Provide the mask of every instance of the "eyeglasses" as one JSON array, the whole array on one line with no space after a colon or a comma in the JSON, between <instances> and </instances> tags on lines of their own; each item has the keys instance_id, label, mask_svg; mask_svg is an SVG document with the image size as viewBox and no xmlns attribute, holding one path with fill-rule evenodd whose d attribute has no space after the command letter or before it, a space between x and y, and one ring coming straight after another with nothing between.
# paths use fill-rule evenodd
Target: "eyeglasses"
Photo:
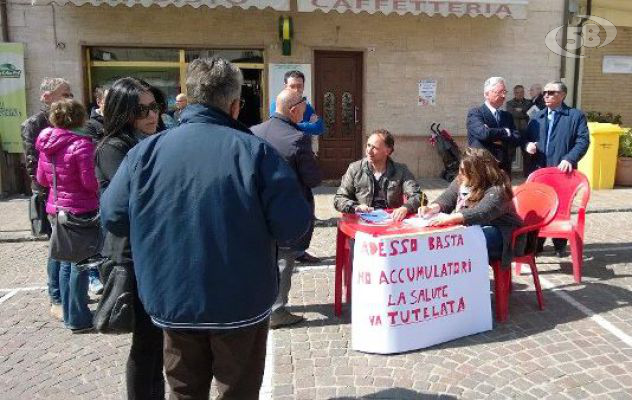
<instances>
[{"instance_id":1,"label":"eyeglasses","mask_svg":"<svg viewBox=\"0 0 632 400\"><path fill-rule=\"evenodd\" d=\"M556 91L551 90L547 91L543 91L543 95L546 96L554 96L560 93L560 91Z\"/></svg>"},{"instance_id":2,"label":"eyeglasses","mask_svg":"<svg viewBox=\"0 0 632 400\"><path fill-rule=\"evenodd\" d=\"M300 104L306 101L307 99L306 97L302 97L301 100L290 106L289 108L291 108L295 107Z\"/></svg>"},{"instance_id":3,"label":"eyeglasses","mask_svg":"<svg viewBox=\"0 0 632 400\"><path fill-rule=\"evenodd\" d=\"M147 118L151 110L157 114L159 114L161 110L161 105L155 102L153 102L147 105L143 104L139 104L138 107L138 118L140 119Z\"/></svg>"},{"instance_id":4,"label":"eyeglasses","mask_svg":"<svg viewBox=\"0 0 632 400\"><path fill-rule=\"evenodd\" d=\"M492 90L493 93L498 94L496 95L503 94L505 95L509 92L507 90L495 91L497 90Z\"/></svg>"},{"instance_id":5,"label":"eyeglasses","mask_svg":"<svg viewBox=\"0 0 632 400\"><path fill-rule=\"evenodd\" d=\"M244 98L240 98L240 102L239 103L240 109L243 109L245 106L246 102Z\"/></svg>"}]
</instances>

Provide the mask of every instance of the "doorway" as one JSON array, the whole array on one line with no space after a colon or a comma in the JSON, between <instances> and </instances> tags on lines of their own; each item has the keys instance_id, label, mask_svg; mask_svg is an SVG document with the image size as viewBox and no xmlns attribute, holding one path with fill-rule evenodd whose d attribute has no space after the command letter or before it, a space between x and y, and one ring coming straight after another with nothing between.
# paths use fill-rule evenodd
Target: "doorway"
<instances>
[{"instance_id":1,"label":"doorway","mask_svg":"<svg viewBox=\"0 0 632 400\"><path fill-rule=\"evenodd\" d=\"M363 131L362 120L363 52L337 51L316 51L314 56L315 72L315 86L314 103L317 114L323 118L324 132L319 139L319 160L325 179L340 179L346 171L350 163L362 158L362 139Z\"/></svg>"}]
</instances>

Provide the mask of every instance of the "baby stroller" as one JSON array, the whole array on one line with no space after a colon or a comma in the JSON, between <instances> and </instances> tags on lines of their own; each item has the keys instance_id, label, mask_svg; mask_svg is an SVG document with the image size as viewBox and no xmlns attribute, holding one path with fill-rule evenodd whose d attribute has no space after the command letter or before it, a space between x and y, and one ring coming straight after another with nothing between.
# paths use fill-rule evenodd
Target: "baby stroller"
<instances>
[{"instance_id":1,"label":"baby stroller","mask_svg":"<svg viewBox=\"0 0 632 400\"><path fill-rule=\"evenodd\" d=\"M440 129L440 124L433 122L431 126L432 135L430 136L429 141L441 157L444 165L444 170L441 175L442 179L450 182L455 178L458 173L461 153L458 146L448 131Z\"/></svg>"}]
</instances>

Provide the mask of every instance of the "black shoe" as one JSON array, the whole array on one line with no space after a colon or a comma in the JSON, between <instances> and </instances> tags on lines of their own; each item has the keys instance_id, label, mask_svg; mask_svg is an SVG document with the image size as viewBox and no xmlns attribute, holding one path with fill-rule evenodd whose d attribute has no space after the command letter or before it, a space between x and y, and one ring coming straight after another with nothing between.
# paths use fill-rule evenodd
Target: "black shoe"
<instances>
[{"instance_id":1,"label":"black shoe","mask_svg":"<svg viewBox=\"0 0 632 400\"><path fill-rule=\"evenodd\" d=\"M81 334L94 333L95 331L94 327L92 326L88 326L90 327L83 328L71 329L72 334Z\"/></svg>"},{"instance_id":2,"label":"black shoe","mask_svg":"<svg viewBox=\"0 0 632 400\"><path fill-rule=\"evenodd\" d=\"M275 329L283 327L298 324L306 319L302 316L296 315L284 310L281 311L277 311L272 313L270 319L270 329Z\"/></svg>"},{"instance_id":3,"label":"black shoe","mask_svg":"<svg viewBox=\"0 0 632 400\"><path fill-rule=\"evenodd\" d=\"M309 264L313 264L320 263L321 259L310 254L306 252L305 251L302 255L296 258L296 261L300 263Z\"/></svg>"}]
</instances>

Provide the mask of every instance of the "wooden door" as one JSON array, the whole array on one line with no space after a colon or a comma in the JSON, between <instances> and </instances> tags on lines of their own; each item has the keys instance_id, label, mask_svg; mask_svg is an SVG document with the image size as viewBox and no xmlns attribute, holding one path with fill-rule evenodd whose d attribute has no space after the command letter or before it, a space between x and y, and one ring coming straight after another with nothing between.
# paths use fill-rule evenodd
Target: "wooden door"
<instances>
[{"instance_id":1,"label":"wooden door","mask_svg":"<svg viewBox=\"0 0 632 400\"><path fill-rule=\"evenodd\" d=\"M323 118L324 132L319 140L318 155L325 179L340 179L350 163L362 158L362 81L362 66L363 54L359 52L335 51L315 51L315 88L314 103L317 114Z\"/></svg>"}]
</instances>

